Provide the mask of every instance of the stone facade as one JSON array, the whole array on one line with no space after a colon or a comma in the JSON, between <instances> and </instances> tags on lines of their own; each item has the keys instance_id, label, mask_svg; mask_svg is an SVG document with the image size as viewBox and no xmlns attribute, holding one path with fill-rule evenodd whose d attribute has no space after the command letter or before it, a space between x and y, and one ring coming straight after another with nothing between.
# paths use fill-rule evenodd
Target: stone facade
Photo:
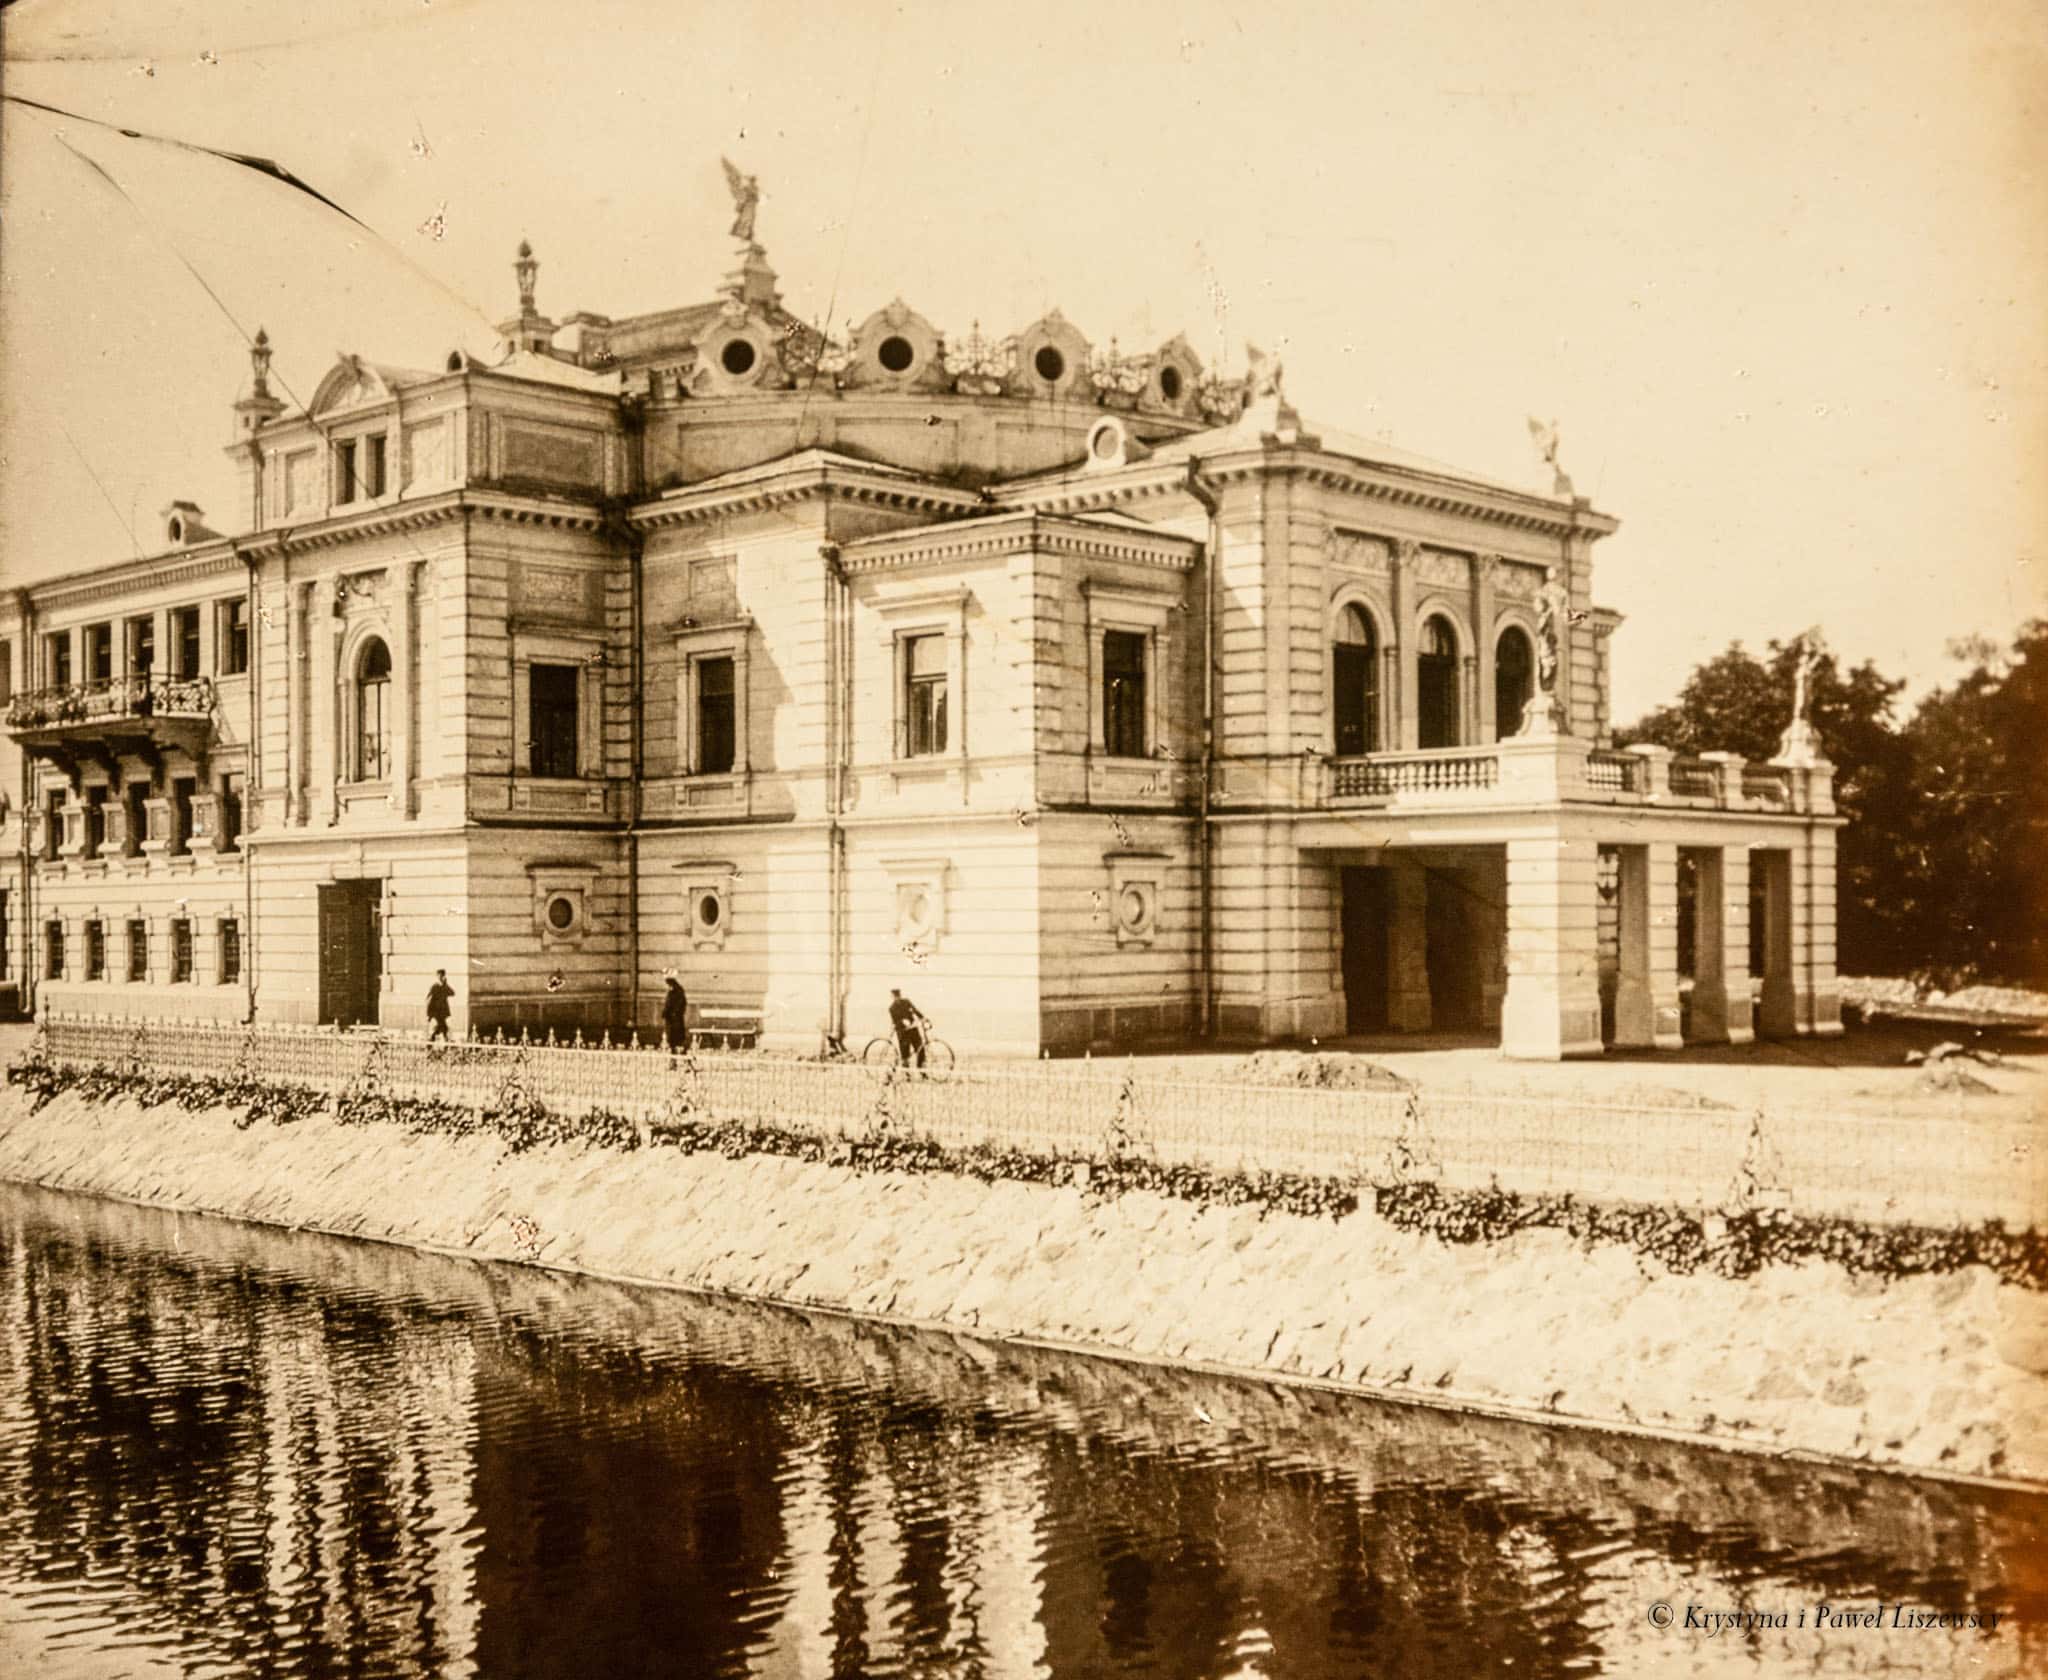
<instances>
[{"instance_id":1,"label":"stone facade","mask_svg":"<svg viewBox=\"0 0 2048 1680\"><path fill-rule=\"evenodd\" d=\"M1392 450L1327 447L1288 405L1274 365L1239 383L1212 378L1179 338L1139 358L1098 351L1056 312L1004 341L952 343L900 300L835 345L786 313L756 245L721 300L631 320L540 317L530 252L501 357L409 371L344 356L300 413L272 394L263 339L230 445L243 499L229 536L174 503L162 553L18 590L2 604L7 965L0 981L35 1008L420 1026L434 970L450 971L460 1028L648 1029L673 971L697 1005L787 1048L877 1032L891 985L910 993L963 1052L1066 1052L1208 1033L1240 1041L1456 1026L1541 1057L1752 1031L1784 1032L1836 1030L1829 770L1799 753L1774 766L1608 752L1607 614L1591 600L1591 547L1616 524L1584 502L1455 475ZM1612 963L1599 960L1608 880L1620 883Z\"/></svg>"}]
</instances>

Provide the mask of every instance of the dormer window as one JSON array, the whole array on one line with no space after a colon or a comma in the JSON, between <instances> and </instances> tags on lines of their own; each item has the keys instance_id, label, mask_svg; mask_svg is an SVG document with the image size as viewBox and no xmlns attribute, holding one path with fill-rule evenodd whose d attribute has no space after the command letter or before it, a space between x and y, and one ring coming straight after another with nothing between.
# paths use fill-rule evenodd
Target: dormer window
<instances>
[{"instance_id":1,"label":"dormer window","mask_svg":"<svg viewBox=\"0 0 2048 1680\"><path fill-rule=\"evenodd\" d=\"M366 496L372 499L382 497L386 492L386 438L382 433L369 436L363 440L363 483Z\"/></svg>"},{"instance_id":2,"label":"dormer window","mask_svg":"<svg viewBox=\"0 0 2048 1680\"><path fill-rule=\"evenodd\" d=\"M337 505L348 504L356 499L358 481L357 472L357 445L354 439L337 442L334 447L334 500Z\"/></svg>"}]
</instances>

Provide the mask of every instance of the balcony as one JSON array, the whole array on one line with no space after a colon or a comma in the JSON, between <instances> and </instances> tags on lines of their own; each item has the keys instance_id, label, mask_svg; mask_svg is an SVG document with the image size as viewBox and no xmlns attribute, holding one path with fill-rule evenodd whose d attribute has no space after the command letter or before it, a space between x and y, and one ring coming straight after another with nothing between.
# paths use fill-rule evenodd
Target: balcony
<instances>
[{"instance_id":1,"label":"balcony","mask_svg":"<svg viewBox=\"0 0 2048 1680\"><path fill-rule=\"evenodd\" d=\"M197 760L203 758L213 735L214 689L208 677L168 678L148 673L22 692L13 697L0 724L28 754L51 761L71 775L82 761L95 760L115 769L120 754L140 756L158 770L166 748L178 748Z\"/></svg>"},{"instance_id":2,"label":"balcony","mask_svg":"<svg viewBox=\"0 0 2048 1680\"><path fill-rule=\"evenodd\" d=\"M1510 740L1489 745L1325 759L1316 764L1321 804L1327 807L1414 810L1566 803L1637 805L1740 812L1821 813L1833 811L1830 767L1790 763L1750 764L1732 753L1679 757L1660 747L1605 749L1571 737Z\"/></svg>"}]
</instances>

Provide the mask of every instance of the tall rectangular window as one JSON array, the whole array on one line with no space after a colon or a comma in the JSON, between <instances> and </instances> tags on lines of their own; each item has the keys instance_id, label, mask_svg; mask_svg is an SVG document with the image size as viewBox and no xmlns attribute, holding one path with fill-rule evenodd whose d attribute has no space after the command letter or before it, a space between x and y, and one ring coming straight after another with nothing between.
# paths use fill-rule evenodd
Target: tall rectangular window
<instances>
[{"instance_id":1,"label":"tall rectangular window","mask_svg":"<svg viewBox=\"0 0 2048 1680\"><path fill-rule=\"evenodd\" d=\"M131 983L141 983L148 979L148 933L146 920L137 918L127 921L128 962L127 977Z\"/></svg>"},{"instance_id":2,"label":"tall rectangular window","mask_svg":"<svg viewBox=\"0 0 2048 1680\"><path fill-rule=\"evenodd\" d=\"M197 606L172 609L168 619L172 675L179 678L192 678L200 675L200 614Z\"/></svg>"},{"instance_id":3,"label":"tall rectangular window","mask_svg":"<svg viewBox=\"0 0 2048 1680\"><path fill-rule=\"evenodd\" d=\"M378 498L386 493L386 437L382 434L375 434L363 439L363 490L367 498Z\"/></svg>"},{"instance_id":4,"label":"tall rectangular window","mask_svg":"<svg viewBox=\"0 0 2048 1680\"><path fill-rule=\"evenodd\" d=\"M0 639L0 706L10 702L12 698L12 651L10 642Z\"/></svg>"},{"instance_id":5,"label":"tall rectangular window","mask_svg":"<svg viewBox=\"0 0 2048 1680\"><path fill-rule=\"evenodd\" d=\"M45 639L46 661L49 685L57 687L69 687L73 680L72 651L72 635L68 630L49 634Z\"/></svg>"},{"instance_id":6,"label":"tall rectangular window","mask_svg":"<svg viewBox=\"0 0 2048 1680\"><path fill-rule=\"evenodd\" d=\"M148 675L154 666L154 617L142 616L128 620L126 627L127 653L127 670L130 675Z\"/></svg>"},{"instance_id":7,"label":"tall rectangular window","mask_svg":"<svg viewBox=\"0 0 2048 1680\"><path fill-rule=\"evenodd\" d=\"M243 824L243 796L244 778L240 772L223 774L219 787L217 801L218 847L221 851L239 851L239 840Z\"/></svg>"},{"instance_id":8,"label":"tall rectangular window","mask_svg":"<svg viewBox=\"0 0 2048 1680\"><path fill-rule=\"evenodd\" d=\"M235 918L225 918L218 923L219 939L219 983L230 984L239 980L241 964L241 945L239 923Z\"/></svg>"},{"instance_id":9,"label":"tall rectangular window","mask_svg":"<svg viewBox=\"0 0 2048 1680\"><path fill-rule=\"evenodd\" d=\"M358 481L357 446L353 439L334 444L334 502L338 505L351 502L356 499Z\"/></svg>"},{"instance_id":10,"label":"tall rectangular window","mask_svg":"<svg viewBox=\"0 0 2048 1680\"><path fill-rule=\"evenodd\" d=\"M697 696L697 752L695 769L702 774L730 773L736 760L735 663L731 657L715 657L696 660Z\"/></svg>"},{"instance_id":11,"label":"tall rectangular window","mask_svg":"<svg viewBox=\"0 0 2048 1680\"><path fill-rule=\"evenodd\" d=\"M46 925L45 978L51 980L61 980L64 974L65 962L65 942L64 927L61 920L52 919Z\"/></svg>"},{"instance_id":12,"label":"tall rectangular window","mask_svg":"<svg viewBox=\"0 0 2048 1680\"><path fill-rule=\"evenodd\" d=\"M123 792L126 817L123 856L133 857L141 855L148 830L147 802L151 792L151 784L147 781L130 781Z\"/></svg>"},{"instance_id":13,"label":"tall rectangular window","mask_svg":"<svg viewBox=\"0 0 2048 1680\"><path fill-rule=\"evenodd\" d=\"M189 983L193 975L192 922L186 918L175 918L171 925L171 953L172 969L171 978L173 983Z\"/></svg>"},{"instance_id":14,"label":"tall rectangular window","mask_svg":"<svg viewBox=\"0 0 2048 1680\"><path fill-rule=\"evenodd\" d=\"M222 676L245 674L249 667L249 630L246 599L237 597L222 603L218 629L219 655L219 671Z\"/></svg>"},{"instance_id":15,"label":"tall rectangular window","mask_svg":"<svg viewBox=\"0 0 2048 1680\"><path fill-rule=\"evenodd\" d=\"M85 653L85 677L88 682L106 682L113 677L113 633L111 623L100 623L87 626L84 631Z\"/></svg>"},{"instance_id":16,"label":"tall rectangular window","mask_svg":"<svg viewBox=\"0 0 2048 1680\"><path fill-rule=\"evenodd\" d=\"M947 749L947 712L946 638L939 633L906 637L903 644L904 694L904 754L911 757L941 754Z\"/></svg>"},{"instance_id":17,"label":"tall rectangular window","mask_svg":"<svg viewBox=\"0 0 2048 1680\"><path fill-rule=\"evenodd\" d=\"M9 916L9 896L6 890L0 890L0 978L4 978L10 973L11 923Z\"/></svg>"},{"instance_id":18,"label":"tall rectangular window","mask_svg":"<svg viewBox=\"0 0 2048 1680\"><path fill-rule=\"evenodd\" d=\"M52 789L45 794L43 858L47 861L54 861L59 858L64 839L64 815L65 795L63 789Z\"/></svg>"},{"instance_id":19,"label":"tall rectangular window","mask_svg":"<svg viewBox=\"0 0 2048 1680\"><path fill-rule=\"evenodd\" d=\"M105 979L105 952L104 925L99 919L92 919L85 924L85 978L90 981L100 981Z\"/></svg>"},{"instance_id":20,"label":"tall rectangular window","mask_svg":"<svg viewBox=\"0 0 2048 1680\"><path fill-rule=\"evenodd\" d=\"M1146 669L1147 637L1141 633L1111 630L1104 633L1102 656L1104 744L1108 756L1139 757L1146 756Z\"/></svg>"},{"instance_id":21,"label":"tall rectangular window","mask_svg":"<svg viewBox=\"0 0 2048 1680\"><path fill-rule=\"evenodd\" d=\"M95 785L85 789L84 829L82 855L88 858L100 857L104 845L106 824L106 803L110 790L105 785Z\"/></svg>"},{"instance_id":22,"label":"tall rectangular window","mask_svg":"<svg viewBox=\"0 0 2048 1680\"><path fill-rule=\"evenodd\" d=\"M578 774L578 689L580 674L577 666L533 663L529 668L529 770L534 777L573 778Z\"/></svg>"},{"instance_id":23,"label":"tall rectangular window","mask_svg":"<svg viewBox=\"0 0 2048 1680\"><path fill-rule=\"evenodd\" d=\"M196 778L182 777L172 781L172 826L166 851L173 855L184 854L189 850L193 823L193 804L196 791Z\"/></svg>"}]
</instances>

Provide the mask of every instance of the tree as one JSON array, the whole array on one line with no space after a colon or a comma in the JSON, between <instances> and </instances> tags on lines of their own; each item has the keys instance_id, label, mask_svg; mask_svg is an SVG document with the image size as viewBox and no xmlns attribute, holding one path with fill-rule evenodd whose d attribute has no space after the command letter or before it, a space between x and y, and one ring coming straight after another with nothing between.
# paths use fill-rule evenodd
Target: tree
<instances>
[{"instance_id":1,"label":"tree","mask_svg":"<svg viewBox=\"0 0 2048 1680\"><path fill-rule=\"evenodd\" d=\"M2048 860L2048 621L2034 620L2019 633L2008 657L1980 639L1951 649L1975 664L1960 680L1923 698L1904 734L1911 762L1910 798L1885 816L1900 826L1903 875L1900 883L1920 960L1946 984L1979 976L2034 982L2048 981L2048 884L2044 884L2044 860Z\"/></svg>"},{"instance_id":2,"label":"tree","mask_svg":"<svg viewBox=\"0 0 2048 1680\"><path fill-rule=\"evenodd\" d=\"M1885 677L1868 661L1845 671L1830 651L1816 661L1808 712L1823 753L1835 766L1836 807L1847 822L1837 841L1837 959L1844 972L1890 974L1920 965L1921 930L1899 895L1909 846L1897 816L1910 802L1910 751L1892 723L1893 707L1905 683ZM1771 642L1761 658L1737 643L1693 671L1673 704L1653 711L1618 735L1623 744L1649 743L1687 754L1726 750L1760 762L1773 758L1790 723L1800 642Z\"/></svg>"}]
</instances>

